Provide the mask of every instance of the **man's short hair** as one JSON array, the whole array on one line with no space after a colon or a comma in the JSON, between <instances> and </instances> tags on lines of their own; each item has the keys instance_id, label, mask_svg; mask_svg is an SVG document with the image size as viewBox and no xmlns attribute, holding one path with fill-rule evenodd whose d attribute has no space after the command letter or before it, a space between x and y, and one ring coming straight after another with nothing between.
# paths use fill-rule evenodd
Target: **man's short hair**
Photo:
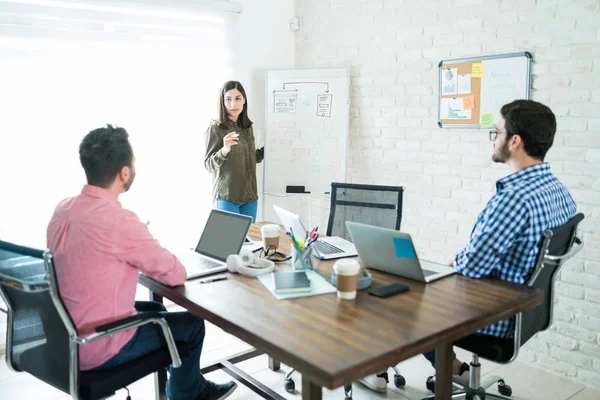
<instances>
[{"instance_id":1,"label":"man's short hair","mask_svg":"<svg viewBox=\"0 0 600 400\"><path fill-rule=\"evenodd\" d=\"M531 100L516 100L501 107L501 114L505 121L505 126L507 133L507 139L514 135L519 135L524 143L524 150L530 157L544 161L543 160L547 152L552 146L556 130L556 118L550 108L538 102Z\"/></svg>"},{"instance_id":2,"label":"man's short hair","mask_svg":"<svg viewBox=\"0 0 600 400\"><path fill-rule=\"evenodd\" d=\"M86 135L82 141L79 148L80 161L85 171L88 184L105 188L109 187L114 181L116 176L124 166L132 167L133 158L133 154L131 146L128 140L128 133L124 128L116 127L109 124L105 127L93 130Z\"/></svg>"}]
</instances>

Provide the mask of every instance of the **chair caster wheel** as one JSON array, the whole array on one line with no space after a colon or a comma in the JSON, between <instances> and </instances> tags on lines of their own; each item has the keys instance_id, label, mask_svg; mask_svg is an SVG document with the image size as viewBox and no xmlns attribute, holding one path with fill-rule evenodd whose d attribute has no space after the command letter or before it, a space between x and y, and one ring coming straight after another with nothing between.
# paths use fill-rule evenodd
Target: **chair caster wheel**
<instances>
[{"instance_id":1,"label":"chair caster wheel","mask_svg":"<svg viewBox=\"0 0 600 400\"><path fill-rule=\"evenodd\" d=\"M352 385L346 385L345 387L344 385L345 400L352 400Z\"/></svg>"},{"instance_id":2,"label":"chair caster wheel","mask_svg":"<svg viewBox=\"0 0 600 400\"><path fill-rule=\"evenodd\" d=\"M505 384L504 380L500 380L499 382L498 380L498 391L501 395L509 397L512 395L512 388L508 385Z\"/></svg>"},{"instance_id":3,"label":"chair caster wheel","mask_svg":"<svg viewBox=\"0 0 600 400\"><path fill-rule=\"evenodd\" d=\"M285 390L289 393L294 394L295 392L295 384L293 380L291 379L287 380L285 380Z\"/></svg>"},{"instance_id":4,"label":"chair caster wheel","mask_svg":"<svg viewBox=\"0 0 600 400\"><path fill-rule=\"evenodd\" d=\"M430 391L434 393L435 391L435 381L433 376L431 376L427 378L426 383L426 388Z\"/></svg>"},{"instance_id":5,"label":"chair caster wheel","mask_svg":"<svg viewBox=\"0 0 600 400\"><path fill-rule=\"evenodd\" d=\"M394 384L397 388L401 388L405 386L406 384L406 380L402 375L396 374L394 376Z\"/></svg>"}]
</instances>

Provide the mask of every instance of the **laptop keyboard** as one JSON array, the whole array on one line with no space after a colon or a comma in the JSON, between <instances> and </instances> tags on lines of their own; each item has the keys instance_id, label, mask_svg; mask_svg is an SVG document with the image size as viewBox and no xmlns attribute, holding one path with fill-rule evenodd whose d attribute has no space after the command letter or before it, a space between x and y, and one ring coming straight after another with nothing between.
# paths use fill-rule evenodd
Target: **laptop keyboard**
<instances>
[{"instance_id":1,"label":"laptop keyboard","mask_svg":"<svg viewBox=\"0 0 600 400\"><path fill-rule=\"evenodd\" d=\"M423 269L422 272L423 270L424 277L428 277L428 276L437 274L439 273L435 271L427 270Z\"/></svg>"},{"instance_id":2,"label":"laptop keyboard","mask_svg":"<svg viewBox=\"0 0 600 400\"><path fill-rule=\"evenodd\" d=\"M199 257L198 260L198 265L207 269L211 269L222 265L222 264L206 258Z\"/></svg>"},{"instance_id":3,"label":"laptop keyboard","mask_svg":"<svg viewBox=\"0 0 600 400\"><path fill-rule=\"evenodd\" d=\"M319 253L322 254L334 254L341 253L344 251L343 250L329 243L322 241L319 240L313 243Z\"/></svg>"}]
</instances>

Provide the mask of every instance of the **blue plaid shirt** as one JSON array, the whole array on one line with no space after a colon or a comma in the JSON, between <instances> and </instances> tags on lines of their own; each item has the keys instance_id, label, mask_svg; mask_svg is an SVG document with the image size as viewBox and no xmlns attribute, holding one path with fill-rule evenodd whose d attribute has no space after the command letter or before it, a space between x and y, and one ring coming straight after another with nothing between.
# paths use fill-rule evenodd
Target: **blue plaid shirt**
<instances>
[{"instance_id":1,"label":"blue plaid shirt","mask_svg":"<svg viewBox=\"0 0 600 400\"><path fill-rule=\"evenodd\" d=\"M526 168L501 179L496 184L497 191L477 218L469 243L454 259L454 267L462 275L473 278L480 278L488 276L520 284L525 284L533 269L539 249L539 244L545 230L564 225L576 212L576 205L570 194L563 184L551 173L549 164L543 163ZM478 333L505 338L513 338L514 328L514 317L483 328Z\"/></svg>"}]
</instances>

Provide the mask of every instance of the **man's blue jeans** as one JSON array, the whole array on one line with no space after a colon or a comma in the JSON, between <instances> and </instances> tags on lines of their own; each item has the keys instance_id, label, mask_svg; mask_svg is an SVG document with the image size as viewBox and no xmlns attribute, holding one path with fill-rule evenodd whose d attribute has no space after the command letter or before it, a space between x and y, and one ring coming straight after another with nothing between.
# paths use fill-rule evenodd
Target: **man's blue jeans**
<instances>
[{"instance_id":1,"label":"man's blue jeans","mask_svg":"<svg viewBox=\"0 0 600 400\"><path fill-rule=\"evenodd\" d=\"M257 210L257 201L245 202L247 203L234 202L218 198L215 202L216 208L220 210L226 211L249 216L253 218L252 222L256 222Z\"/></svg>"},{"instance_id":2,"label":"man's blue jeans","mask_svg":"<svg viewBox=\"0 0 600 400\"><path fill-rule=\"evenodd\" d=\"M192 354L188 360L182 360L182 365L178 368L168 367L169 377L166 387L166 392L170 400L194 400L199 393L205 388L206 380L200 372L200 358L205 332L204 320L198 318L187 312L167 312L163 305L156 302L136 301L135 307L139 312L148 311L161 311L161 315L168 323L175 341L188 343ZM134 360L145 354L166 346L165 340L160 327L154 324L148 324L138 327L134 336L118 353L105 363L95 369L103 369L113 367L128 361Z\"/></svg>"}]
</instances>

